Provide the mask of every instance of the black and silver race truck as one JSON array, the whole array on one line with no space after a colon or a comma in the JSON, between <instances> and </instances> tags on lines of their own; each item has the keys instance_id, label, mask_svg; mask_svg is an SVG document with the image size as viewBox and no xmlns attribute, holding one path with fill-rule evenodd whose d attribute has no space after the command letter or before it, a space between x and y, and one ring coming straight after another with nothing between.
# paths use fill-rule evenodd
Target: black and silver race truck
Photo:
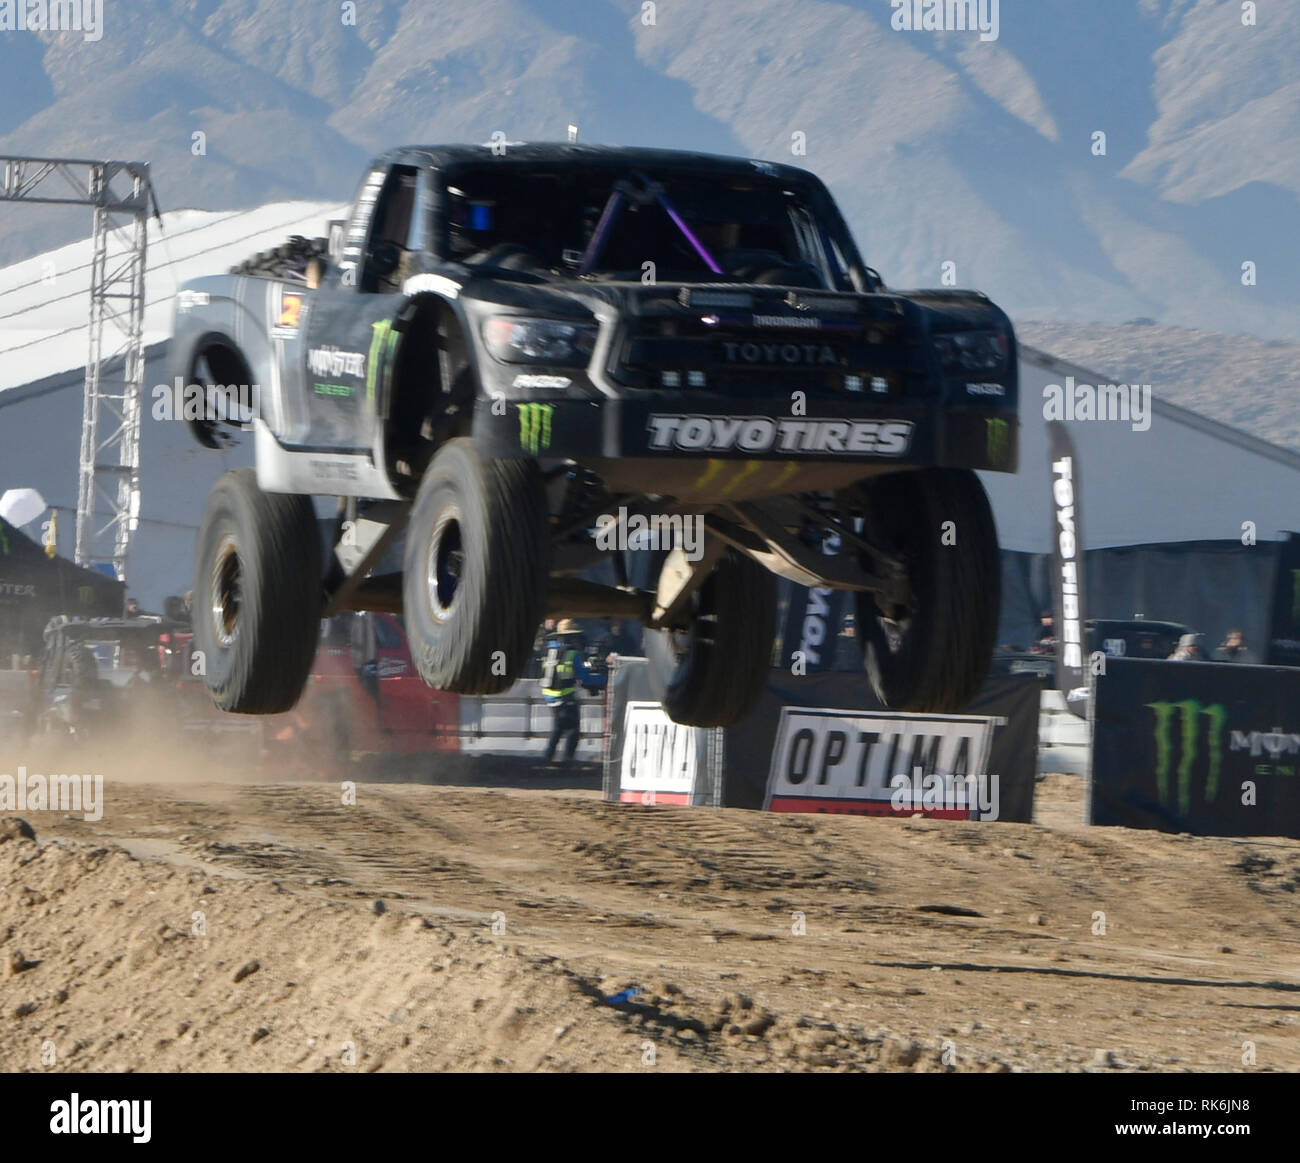
<instances>
[{"instance_id":1,"label":"black and silver race truck","mask_svg":"<svg viewBox=\"0 0 1300 1163\"><path fill-rule=\"evenodd\" d=\"M983 294L950 290L892 292L863 260L826 186L802 169L761 161L657 150L533 144L396 148L375 161L327 247L300 240L222 275L193 280L180 289L168 370L208 402L190 419L197 440L213 448L251 431L257 468L227 472L212 490L197 542L193 622L214 701L229 712L272 713L294 705L307 678L321 617L345 609L402 612L419 672L432 687L473 694L506 689L527 665L543 617L638 618L666 710L679 723L726 726L745 718L774 664L798 668L800 659L773 659L778 574L805 586L855 590L864 666L889 707L946 712L965 706L988 672L998 618L1000 572L996 528L976 470L1017 470L1017 351L1009 318ZM337 498L332 538L322 539L313 498ZM246 397L247 411L209 404Z\"/></svg>"}]
</instances>

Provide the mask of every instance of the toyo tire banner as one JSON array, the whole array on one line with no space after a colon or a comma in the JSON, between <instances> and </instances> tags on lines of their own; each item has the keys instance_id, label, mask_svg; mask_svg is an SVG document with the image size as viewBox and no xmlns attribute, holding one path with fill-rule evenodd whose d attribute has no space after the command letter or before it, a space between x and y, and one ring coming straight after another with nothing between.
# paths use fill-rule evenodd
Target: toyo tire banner
<instances>
[{"instance_id":1,"label":"toyo tire banner","mask_svg":"<svg viewBox=\"0 0 1300 1163\"><path fill-rule=\"evenodd\" d=\"M1109 658L1105 674L1095 677L1090 822L1207 835L1300 837L1300 670L1235 664Z\"/></svg>"},{"instance_id":2,"label":"toyo tire banner","mask_svg":"<svg viewBox=\"0 0 1300 1163\"><path fill-rule=\"evenodd\" d=\"M1087 718L1088 690L1084 594L1084 541L1081 517L1081 478L1073 441L1064 422L1047 422L1052 521L1052 582L1055 632L1057 641L1056 656L1057 687L1063 693L1068 710L1082 718Z\"/></svg>"}]
</instances>

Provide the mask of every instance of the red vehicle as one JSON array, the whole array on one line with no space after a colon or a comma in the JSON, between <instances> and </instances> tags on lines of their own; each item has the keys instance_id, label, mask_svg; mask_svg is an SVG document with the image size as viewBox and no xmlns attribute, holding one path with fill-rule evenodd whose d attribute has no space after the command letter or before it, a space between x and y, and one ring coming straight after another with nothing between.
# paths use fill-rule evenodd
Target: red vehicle
<instances>
[{"instance_id":1,"label":"red vehicle","mask_svg":"<svg viewBox=\"0 0 1300 1163\"><path fill-rule=\"evenodd\" d=\"M401 618L387 613L344 613L323 621L321 638L303 697L292 711L264 718L269 753L296 766L305 763L323 774L347 768L359 756L403 757L404 762L393 765L414 774L436 760L429 753L459 752L459 698L455 694L432 690L424 684L412 660Z\"/></svg>"}]
</instances>

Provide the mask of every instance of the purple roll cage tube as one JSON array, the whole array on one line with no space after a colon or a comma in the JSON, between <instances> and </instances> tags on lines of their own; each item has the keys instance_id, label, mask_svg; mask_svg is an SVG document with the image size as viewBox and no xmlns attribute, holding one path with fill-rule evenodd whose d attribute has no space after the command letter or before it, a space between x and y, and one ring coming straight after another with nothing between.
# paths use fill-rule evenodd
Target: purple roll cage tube
<instances>
[{"instance_id":1,"label":"purple roll cage tube","mask_svg":"<svg viewBox=\"0 0 1300 1163\"><path fill-rule=\"evenodd\" d=\"M627 183L618 182L605 206L600 219L577 269L579 274L589 274L599 260L610 232L629 195L636 196ZM652 195L687 241L714 274L722 274L723 270L689 226L671 204L658 185L638 176L645 186L645 194Z\"/></svg>"}]
</instances>

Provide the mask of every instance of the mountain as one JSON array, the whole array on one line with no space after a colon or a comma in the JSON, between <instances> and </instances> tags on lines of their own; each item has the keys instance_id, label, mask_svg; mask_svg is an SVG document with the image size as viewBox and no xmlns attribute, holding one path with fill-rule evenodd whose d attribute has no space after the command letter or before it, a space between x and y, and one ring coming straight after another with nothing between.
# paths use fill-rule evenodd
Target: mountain
<instances>
[{"instance_id":1,"label":"mountain","mask_svg":"<svg viewBox=\"0 0 1300 1163\"><path fill-rule=\"evenodd\" d=\"M231 209L293 199L336 201L350 196L367 156L398 142L559 138L576 122L583 140L695 148L795 161L824 176L841 202L869 261L895 286L938 285L946 262L955 264L957 285L982 288L1015 314L1075 322L1152 318L1165 325L1300 342L1300 235L1293 229L1300 186L1300 3L1260 3L1257 26L1245 25L1237 0L1122 0L1085 6L1070 0L1002 0L996 41L972 32L895 31L887 0L493 0L434 5L421 0L286 5L278 0L137 0L105 7L102 39L71 33L0 33L0 153L148 159L163 208ZM85 236L88 214L8 206L0 219L0 264ZM1243 263L1256 263L1257 285L1242 285ZM1106 134L1105 156L1093 153L1096 133Z\"/></svg>"}]
</instances>

